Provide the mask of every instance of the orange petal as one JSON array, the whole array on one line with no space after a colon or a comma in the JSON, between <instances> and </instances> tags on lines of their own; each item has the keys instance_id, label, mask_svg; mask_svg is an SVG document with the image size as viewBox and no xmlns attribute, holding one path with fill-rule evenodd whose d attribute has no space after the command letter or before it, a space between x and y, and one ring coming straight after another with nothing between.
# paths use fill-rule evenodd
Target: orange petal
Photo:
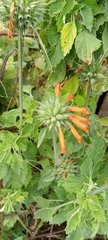
<instances>
[{"instance_id":1,"label":"orange petal","mask_svg":"<svg viewBox=\"0 0 108 240\"><path fill-rule=\"evenodd\" d=\"M75 95L71 94L66 98L66 102L67 102L74 98L74 96Z\"/></svg>"},{"instance_id":2,"label":"orange petal","mask_svg":"<svg viewBox=\"0 0 108 240\"><path fill-rule=\"evenodd\" d=\"M72 107L68 107L67 110L72 111L73 111L85 114L89 115L90 113L85 107L79 108L81 107L73 106Z\"/></svg>"},{"instance_id":3,"label":"orange petal","mask_svg":"<svg viewBox=\"0 0 108 240\"><path fill-rule=\"evenodd\" d=\"M89 131L88 126L82 123L78 120L75 118L71 116L70 118L69 116L69 120L70 120L80 128L84 131L84 132L89 133Z\"/></svg>"},{"instance_id":4,"label":"orange petal","mask_svg":"<svg viewBox=\"0 0 108 240\"><path fill-rule=\"evenodd\" d=\"M82 141L82 137L75 128L71 125L68 126L72 133L79 143L83 142Z\"/></svg>"},{"instance_id":5,"label":"orange petal","mask_svg":"<svg viewBox=\"0 0 108 240\"><path fill-rule=\"evenodd\" d=\"M66 153L66 148L65 144L64 135L62 131L61 127L58 128L58 133L60 145L61 152L62 154Z\"/></svg>"},{"instance_id":6,"label":"orange petal","mask_svg":"<svg viewBox=\"0 0 108 240\"><path fill-rule=\"evenodd\" d=\"M77 119L82 122L84 122L90 125L91 124L88 118L85 118L81 116L77 115L73 115L71 116Z\"/></svg>"},{"instance_id":7,"label":"orange petal","mask_svg":"<svg viewBox=\"0 0 108 240\"><path fill-rule=\"evenodd\" d=\"M57 97L61 96L60 95L60 84L61 83L57 82L55 88L55 92Z\"/></svg>"},{"instance_id":8,"label":"orange petal","mask_svg":"<svg viewBox=\"0 0 108 240\"><path fill-rule=\"evenodd\" d=\"M13 38L11 30L9 28L8 32L8 36L9 38Z\"/></svg>"}]
</instances>

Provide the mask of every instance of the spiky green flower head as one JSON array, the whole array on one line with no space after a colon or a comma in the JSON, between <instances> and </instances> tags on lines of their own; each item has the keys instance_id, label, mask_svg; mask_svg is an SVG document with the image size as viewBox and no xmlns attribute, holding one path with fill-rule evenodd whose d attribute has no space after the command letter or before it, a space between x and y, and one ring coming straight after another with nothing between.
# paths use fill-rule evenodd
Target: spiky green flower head
<instances>
[{"instance_id":1,"label":"spiky green flower head","mask_svg":"<svg viewBox=\"0 0 108 240\"><path fill-rule=\"evenodd\" d=\"M31 27L37 26L37 24L41 22L43 18L43 14L45 13L46 9L47 3L44 2L46 1L40 0L33 1L31 0L1 0L0 3L0 19L2 22L6 22L10 20L10 12L12 4L12 3L14 4L13 19L13 23L14 27L18 29L21 28L24 30L25 29L29 26L33 26Z\"/></svg>"},{"instance_id":2,"label":"spiky green flower head","mask_svg":"<svg viewBox=\"0 0 108 240\"><path fill-rule=\"evenodd\" d=\"M52 94L52 96L48 96L43 98L43 102L42 100L39 104L39 109L37 109L38 117L39 121L45 126L46 126L49 131L53 129L57 130L60 126L66 127L68 122L68 118L71 114L68 112L67 111L68 104L62 100L64 100L64 97L60 99Z\"/></svg>"}]
</instances>

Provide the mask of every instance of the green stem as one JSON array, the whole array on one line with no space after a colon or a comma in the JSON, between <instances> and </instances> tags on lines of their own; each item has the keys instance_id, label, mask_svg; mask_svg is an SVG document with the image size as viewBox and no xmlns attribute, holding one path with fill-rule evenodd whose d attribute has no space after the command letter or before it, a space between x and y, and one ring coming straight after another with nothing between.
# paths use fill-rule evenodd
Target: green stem
<instances>
[{"instance_id":1,"label":"green stem","mask_svg":"<svg viewBox=\"0 0 108 240\"><path fill-rule=\"evenodd\" d=\"M18 217L17 219L25 230L30 234L30 237L32 235L31 231L26 227L22 220Z\"/></svg>"},{"instance_id":2,"label":"green stem","mask_svg":"<svg viewBox=\"0 0 108 240\"><path fill-rule=\"evenodd\" d=\"M19 100L20 116L20 125L19 132L21 136L22 134L22 123L23 107L23 99L22 94L23 96L22 91L22 85L23 87L22 80L22 30L23 29L19 28L18 35L18 71L19 75L18 73L19 77Z\"/></svg>"},{"instance_id":3,"label":"green stem","mask_svg":"<svg viewBox=\"0 0 108 240\"><path fill-rule=\"evenodd\" d=\"M90 81L89 79L88 84L86 96L85 103L85 107L89 106L88 105L89 98L91 90L91 86Z\"/></svg>"},{"instance_id":4,"label":"green stem","mask_svg":"<svg viewBox=\"0 0 108 240\"><path fill-rule=\"evenodd\" d=\"M56 132L54 128L53 129L53 142L54 154L55 164L58 165L59 165L58 157L57 152L56 138Z\"/></svg>"}]
</instances>

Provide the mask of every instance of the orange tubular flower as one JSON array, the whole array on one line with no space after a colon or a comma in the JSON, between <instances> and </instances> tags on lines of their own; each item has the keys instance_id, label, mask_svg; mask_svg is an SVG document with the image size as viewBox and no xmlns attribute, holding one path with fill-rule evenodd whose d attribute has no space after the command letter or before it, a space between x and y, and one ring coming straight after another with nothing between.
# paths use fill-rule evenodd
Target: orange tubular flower
<instances>
[{"instance_id":1,"label":"orange tubular flower","mask_svg":"<svg viewBox=\"0 0 108 240\"><path fill-rule=\"evenodd\" d=\"M88 126L84 124L77 119L77 115L76 114L76 118L75 118L71 116L69 117L69 121L70 120L76 125L84 131L84 132L89 133L89 131Z\"/></svg>"},{"instance_id":2,"label":"orange tubular flower","mask_svg":"<svg viewBox=\"0 0 108 240\"><path fill-rule=\"evenodd\" d=\"M9 38L13 38L11 31L12 31L14 27L13 22L14 8L15 3L13 2L10 9L10 22L9 26L8 35Z\"/></svg>"},{"instance_id":3,"label":"orange tubular flower","mask_svg":"<svg viewBox=\"0 0 108 240\"><path fill-rule=\"evenodd\" d=\"M72 115L72 117L77 118L79 121L87 123L89 126L91 124L88 118L84 118L84 117L77 115Z\"/></svg>"},{"instance_id":4,"label":"orange tubular flower","mask_svg":"<svg viewBox=\"0 0 108 240\"><path fill-rule=\"evenodd\" d=\"M64 154L66 153L66 148L65 144L64 135L60 126L58 129L59 142L60 142L61 153Z\"/></svg>"},{"instance_id":5,"label":"orange tubular flower","mask_svg":"<svg viewBox=\"0 0 108 240\"><path fill-rule=\"evenodd\" d=\"M75 128L71 125L68 126L72 133L79 143L83 142L82 141L82 137Z\"/></svg>"},{"instance_id":6,"label":"orange tubular flower","mask_svg":"<svg viewBox=\"0 0 108 240\"><path fill-rule=\"evenodd\" d=\"M71 94L66 98L66 102L67 102L74 98L74 96L75 95Z\"/></svg>"},{"instance_id":7,"label":"orange tubular flower","mask_svg":"<svg viewBox=\"0 0 108 240\"><path fill-rule=\"evenodd\" d=\"M67 110L69 111L73 111L81 113L88 115L91 113L84 107L81 108L76 106L71 106L73 107L68 107Z\"/></svg>"},{"instance_id":8,"label":"orange tubular flower","mask_svg":"<svg viewBox=\"0 0 108 240\"><path fill-rule=\"evenodd\" d=\"M57 97L61 96L60 95L60 84L61 83L57 82L55 88L55 92Z\"/></svg>"}]
</instances>

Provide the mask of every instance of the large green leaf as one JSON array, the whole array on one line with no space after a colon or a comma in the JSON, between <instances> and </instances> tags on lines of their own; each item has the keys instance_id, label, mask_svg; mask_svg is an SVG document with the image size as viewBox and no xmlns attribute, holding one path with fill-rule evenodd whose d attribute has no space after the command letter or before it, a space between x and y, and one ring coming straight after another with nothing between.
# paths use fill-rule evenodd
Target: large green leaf
<instances>
[{"instance_id":1,"label":"large green leaf","mask_svg":"<svg viewBox=\"0 0 108 240\"><path fill-rule=\"evenodd\" d=\"M89 6L93 12L94 15L102 13L104 13L104 10L101 8L103 7L101 7L97 4L96 0L83 0L80 2L85 3L85 5Z\"/></svg>"},{"instance_id":2,"label":"large green leaf","mask_svg":"<svg viewBox=\"0 0 108 240\"><path fill-rule=\"evenodd\" d=\"M75 3L75 0L70 0L66 1L66 2L63 9L61 14L64 15L65 15L70 12L73 8Z\"/></svg>"},{"instance_id":3,"label":"large green leaf","mask_svg":"<svg viewBox=\"0 0 108 240\"><path fill-rule=\"evenodd\" d=\"M65 180L63 183L63 186L66 191L70 193L76 192L75 193L79 191L81 188L82 184L78 178L74 175L69 175Z\"/></svg>"},{"instance_id":4,"label":"large green leaf","mask_svg":"<svg viewBox=\"0 0 108 240\"><path fill-rule=\"evenodd\" d=\"M66 230L66 234L68 234L72 232L72 231L76 229L77 225L79 224L81 219L80 214L81 216L80 209L81 208L75 208L73 212L72 210L72 214L67 223L66 229L64 230Z\"/></svg>"},{"instance_id":5,"label":"large green leaf","mask_svg":"<svg viewBox=\"0 0 108 240\"><path fill-rule=\"evenodd\" d=\"M92 60L92 53L98 49L99 49L101 45L101 41L96 38L96 37L91 34L88 33L84 31L82 32L76 37L75 46L78 57L84 62L88 62L86 63L91 64Z\"/></svg>"},{"instance_id":6,"label":"large green leaf","mask_svg":"<svg viewBox=\"0 0 108 240\"><path fill-rule=\"evenodd\" d=\"M47 82L47 85L51 85L57 83L55 82L60 82L64 80L66 72L66 65L64 61L62 61L57 67L53 73L52 72Z\"/></svg>"},{"instance_id":7,"label":"large green leaf","mask_svg":"<svg viewBox=\"0 0 108 240\"><path fill-rule=\"evenodd\" d=\"M61 42L62 50L64 54L65 57L70 51L74 42L74 38L75 40L77 30L76 29L75 21L74 20L71 22L69 22L65 24L61 32Z\"/></svg>"},{"instance_id":8,"label":"large green leaf","mask_svg":"<svg viewBox=\"0 0 108 240\"><path fill-rule=\"evenodd\" d=\"M105 150L103 140L101 137L98 137L94 139L89 147L86 154L88 156L85 156L85 161L82 163L81 168L81 172L83 175L87 175L86 176L91 178L92 180L92 175L95 169L96 163L104 157Z\"/></svg>"},{"instance_id":9,"label":"large green leaf","mask_svg":"<svg viewBox=\"0 0 108 240\"><path fill-rule=\"evenodd\" d=\"M57 47L53 49L53 54L51 58L50 57L52 65L54 68L57 66L57 63L58 65L63 58L64 58L61 46L60 40L58 40L58 42L56 46Z\"/></svg>"},{"instance_id":10,"label":"large green leaf","mask_svg":"<svg viewBox=\"0 0 108 240\"><path fill-rule=\"evenodd\" d=\"M50 221L49 222L52 220L53 216L53 215L56 211L56 208L54 207L49 208L51 207L47 208L43 208L38 210L37 211L34 216L35 218L39 218L46 222Z\"/></svg>"},{"instance_id":11,"label":"large green leaf","mask_svg":"<svg viewBox=\"0 0 108 240\"><path fill-rule=\"evenodd\" d=\"M80 11L81 15L83 19L83 22L82 22L86 27L89 31L91 31L93 26L93 14L91 8L87 6L84 6Z\"/></svg>"},{"instance_id":12,"label":"large green leaf","mask_svg":"<svg viewBox=\"0 0 108 240\"><path fill-rule=\"evenodd\" d=\"M75 75L68 80L64 85L62 89L63 92L66 93L71 94L75 94L77 91L79 85L78 76L77 74Z\"/></svg>"}]
</instances>

